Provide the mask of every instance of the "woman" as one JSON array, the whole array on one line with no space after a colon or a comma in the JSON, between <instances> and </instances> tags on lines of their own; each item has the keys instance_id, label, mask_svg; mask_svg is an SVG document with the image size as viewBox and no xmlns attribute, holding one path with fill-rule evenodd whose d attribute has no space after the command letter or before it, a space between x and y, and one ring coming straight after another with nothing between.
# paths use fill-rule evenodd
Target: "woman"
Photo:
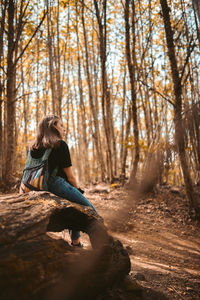
<instances>
[{"instance_id":1,"label":"woman","mask_svg":"<svg viewBox=\"0 0 200 300\"><path fill-rule=\"evenodd\" d=\"M63 140L65 132L62 122L57 116L53 115L49 115L44 117L40 122L38 128L38 133L36 139L33 144L31 148L31 156L36 159L42 157L42 156L47 148L53 148L48 159L48 162L50 177L48 181L48 191L58 196L66 199L72 202L86 206L90 206L97 212L93 205L84 197L78 188L78 185L76 179L73 174L72 170L72 166L69 149L67 144ZM82 244L80 242L80 231L70 230L71 244L74 246L82 247ZM51 176L51 175L57 167L57 172L56 176Z\"/></svg>"}]
</instances>

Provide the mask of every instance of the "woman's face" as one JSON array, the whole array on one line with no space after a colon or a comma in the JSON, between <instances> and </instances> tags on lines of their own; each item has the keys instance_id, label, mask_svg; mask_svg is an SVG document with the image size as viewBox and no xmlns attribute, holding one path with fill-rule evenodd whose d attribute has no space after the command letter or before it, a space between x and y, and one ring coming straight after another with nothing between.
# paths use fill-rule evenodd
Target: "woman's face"
<instances>
[{"instance_id":1,"label":"woman's face","mask_svg":"<svg viewBox=\"0 0 200 300\"><path fill-rule=\"evenodd\" d=\"M65 134L65 128L64 130L63 124L61 120L58 120L57 124L55 126L56 128L59 132L62 139L64 138Z\"/></svg>"}]
</instances>

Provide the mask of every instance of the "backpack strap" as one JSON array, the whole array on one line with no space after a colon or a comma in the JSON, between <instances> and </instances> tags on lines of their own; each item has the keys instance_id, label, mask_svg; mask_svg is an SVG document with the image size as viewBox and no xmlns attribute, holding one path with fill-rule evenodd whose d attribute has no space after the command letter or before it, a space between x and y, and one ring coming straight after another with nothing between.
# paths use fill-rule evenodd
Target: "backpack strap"
<instances>
[{"instance_id":1,"label":"backpack strap","mask_svg":"<svg viewBox=\"0 0 200 300\"><path fill-rule=\"evenodd\" d=\"M39 158L40 159L43 161L48 159L48 157L49 157L52 150L52 148L47 148L44 153L43 156ZM38 160L38 158L37 159L32 157L31 155L31 151L30 148L27 152L27 159L28 161L33 160Z\"/></svg>"},{"instance_id":2,"label":"backpack strap","mask_svg":"<svg viewBox=\"0 0 200 300\"><path fill-rule=\"evenodd\" d=\"M50 155L50 154L52 150L52 148L47 148L45 151L44 156L43 154L42 160L47 160ZM55 167L51 174L51 176L55 177L56 176L58 171L58 167Z\"/></svg>"},{"instance_id":3,"label":"backpack strap","mask_svg":"<svg viewBox=\"0 0 200 300\"><path fill-rule=\"evenodd\" d=\"M45 151L44 156L43 154L42 160L47 160L48 159L50 154L51 154L52 148L47 148ZM51 174L51 176L55 177L56 176L58 171L58 167L55 167L55 170L54 168Z\"/></svg>"},{"instance_id":4,"label":"backpack strap","mask_svg":"<svg viewBox=\"0 0 200 300\"><path fill-rule=\"evenodd\" d=\"M52 148L47 148L44 153L42 157L40 159L43 161L48 160L49 157L52 151ZM27 155L27 160L26 164L29 165L30 161L32 160L36 160L38 159L34 159L31 155L31 151L29 148ZM57 173L58 169L58 167L57 167L52 171L51 176L54 176L55 177Z\"/></svg>"},{"instance_id":5,"label":"backpack strap","mask_svg":"<svg viewBox=\"0 0 200 300\"><path fill-rule=\"evenodd\" d=\"M50 154L52 150L52 148L47 148L44 153L42 157L42 160L47 160L48 159Z\"/></svg>"}]
</instances>

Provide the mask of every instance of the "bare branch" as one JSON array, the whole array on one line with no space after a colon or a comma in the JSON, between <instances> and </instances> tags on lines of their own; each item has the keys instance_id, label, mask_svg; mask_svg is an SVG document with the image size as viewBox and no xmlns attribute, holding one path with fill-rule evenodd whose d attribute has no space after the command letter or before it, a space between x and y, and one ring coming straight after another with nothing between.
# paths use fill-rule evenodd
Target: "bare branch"
<instances>
[{"instance_id":1,"label":"bare branch","mask_svg":"<svg viewBox=\"0 0 200 300\"><path fill-rule=\"evenodd\" d=\"M193 35L192 37L189 44L187 51L187 56L185 60L185 61L181 74L180 80L182 81L185 71L186 67L188 64L190 56L194 49L196 45L194 42L191 48L191 46L193 38Z\"/></svg>"},{"instance_id":2,"label":"bare branch","mask_svg":"<svg viewBox=\"0 0 200 300\"><path fill-rule=\"evenodd\" d=\"M153 91L159 95L165 100L170 103L173 107L175 106L173 102L166 96L165 96L154 88L150 87L149 85L142 81L143 80L138 79L139 83L140 82L144 85L148 87L148 89Z\"/></svg>"},{"instance_id":3,"label":"bare branch","mask_svg":"<svg viewBox=\"0 0 200 300\"><path fill-rule=\"evenodd\" d=\"M24 96L28 96L32 94L46 90L44 87L43 89L42 89L38 91L38 90L33 92L22 94L24 95L21 95L15 99L12 103L13 103L19 100L20 98L21 100Z\"/></svg>"},{"instance_id":4,"label":"bare branch","mask_svg":"<svg viewBox=\"0 0 200 300\"><path fill-rule=\"evenodd\" d=\"M47 11L45 11L45 12L42 19L39 24L35 30L35 31L30 39L24 48L21 53L15 61L15 66L19 60L23 55L26 50L34 37L42 24L47 14Z\"/></svg>"}]
</instances>

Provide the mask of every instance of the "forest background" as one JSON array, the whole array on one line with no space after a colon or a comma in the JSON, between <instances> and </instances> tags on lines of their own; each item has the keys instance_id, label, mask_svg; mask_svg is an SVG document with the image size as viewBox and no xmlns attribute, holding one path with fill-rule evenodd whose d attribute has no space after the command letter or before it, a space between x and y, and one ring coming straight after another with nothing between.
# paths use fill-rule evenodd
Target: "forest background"
<instances>
[{"instance_id":1,"label":"forest background","mask_svg":"<svg viewBox=\"0 0 200 300\"><path fill-rule=\"evenodd\" d=\"M198 214L198 207L193 190L194 185L200 184L200 132L199 128L200 104L199 66L200 62L200 2L196 0L123 0L119 1L109 0L96 1L50 0L39 1L29 0L1 0L0 47L0 186L7 187L20 177L26 158L26 152L31 141L34 137L38 123L44 114L54 114L61 116L66 130L66 140L70 146L73 164L80 182L91 183L102 181L113 183L118 180L123 183L129 178L132 184L140 183L150 190L156 183L163 184L184 185L190 206Z\"/></svg>"}]
</instances>

